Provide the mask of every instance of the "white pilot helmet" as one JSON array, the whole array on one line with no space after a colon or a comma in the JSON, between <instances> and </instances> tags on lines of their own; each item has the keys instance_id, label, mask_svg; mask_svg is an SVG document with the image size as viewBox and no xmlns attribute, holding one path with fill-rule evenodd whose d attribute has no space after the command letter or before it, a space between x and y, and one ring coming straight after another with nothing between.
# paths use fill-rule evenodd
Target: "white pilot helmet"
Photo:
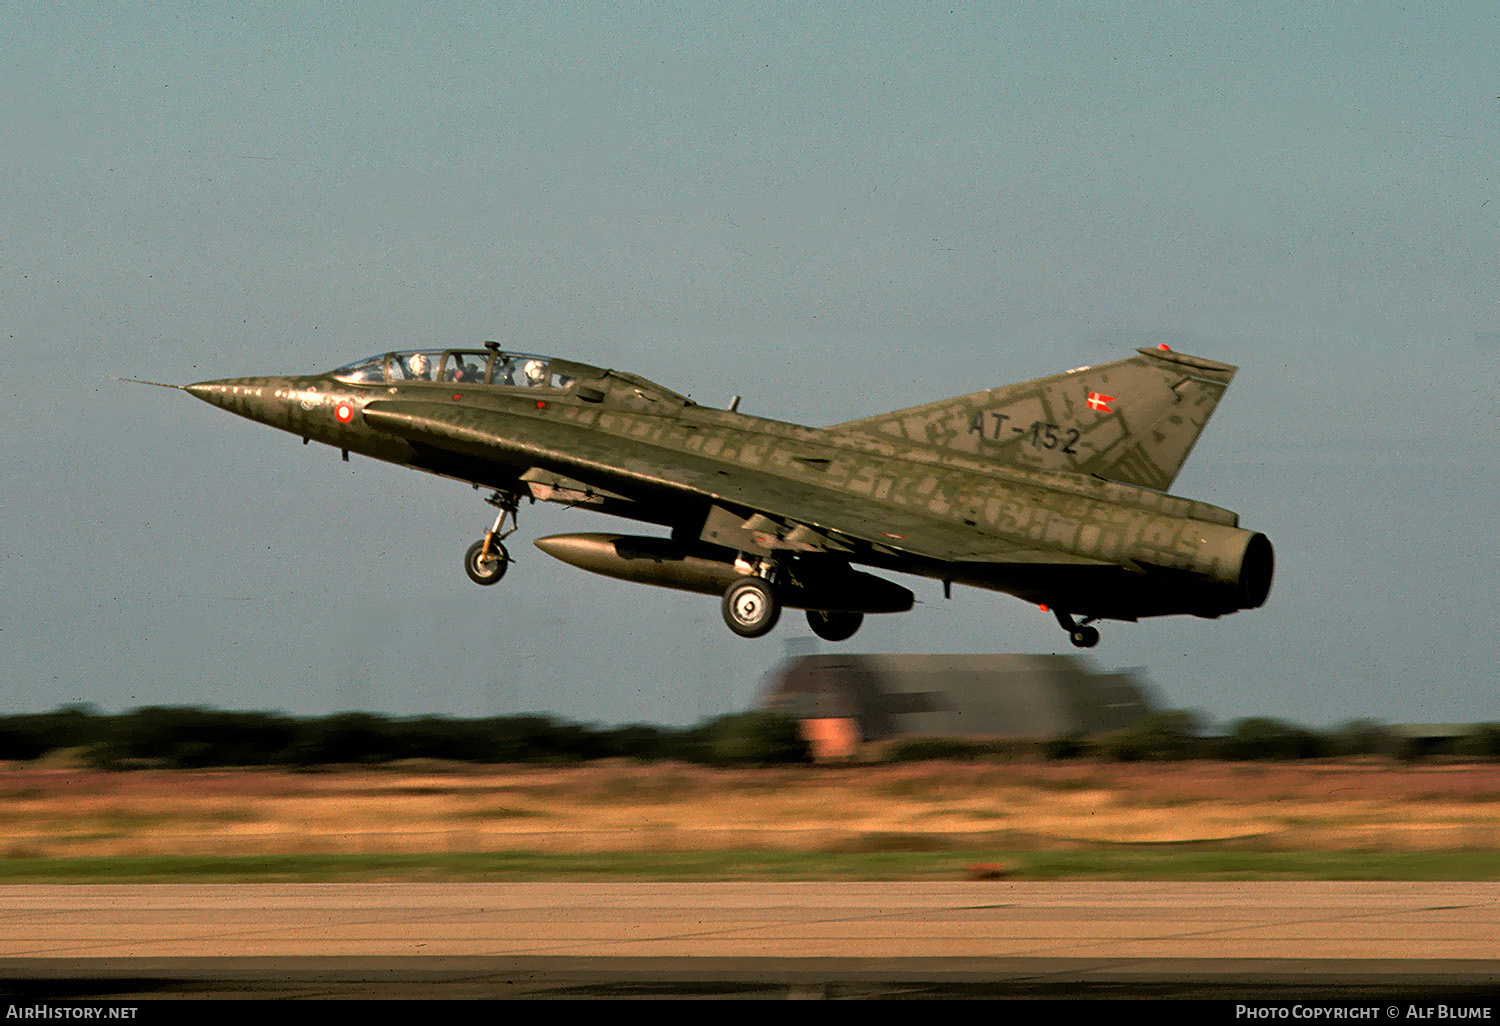
<instances>
[{"instance_id":1,"label":"white pilot helmet","mask_svg":"<svg viewBox=\"0 0 1500 1026\"><path fill-rule=\"evenodd\" d=\"M424 353L416 352L410 358L408 363L412 376L418 378L426 376L428 371L428 359Z\"/></svg>"},{"instance_id":2,"label":"white pilot helmet","mask_svg":"<svg viewBox=\"0 0 1500 1026\"><path fill-rule=\"evenodd\" d=\"M541 383L545 377L545 365L543 361L538 359L527 360L523 367L523 371L529 383Z\"/></svg>"}]
</instances>

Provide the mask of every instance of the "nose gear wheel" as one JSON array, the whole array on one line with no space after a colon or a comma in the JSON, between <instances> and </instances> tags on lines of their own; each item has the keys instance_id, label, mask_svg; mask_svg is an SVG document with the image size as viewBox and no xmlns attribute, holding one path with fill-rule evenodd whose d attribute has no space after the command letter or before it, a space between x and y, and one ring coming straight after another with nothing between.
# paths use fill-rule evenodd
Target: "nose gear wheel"
<instances>
[{"instance_id":1,"label":"nose gear wheel","mask_svg":"<svg viewBox=\"0 0 1500 1026\"><path fill-rule=\"evenodd\" d=\"M518 529L516 515L519 504L519 497L513 493L497 491L485 500L500 510L491 528L480 541L474 543L465 553L464 566L467 576L477 584L488 586L496 583L503 578L512 558L501 540ZM508 530L503 527L508 518L512 525Z\"/></svg>"},{"instance_id":2,"label":"nose gear wheel","mask_svg":"<svg viewBox=\"0 0 1500 1026\"><path fill-rule=\"evenodd\" d=\"M496 583L504 576L510 561L510 556L505 546L497 541L491 541L486 552L486 541L482 539L474 543L467 551L464 558L464 568L469 578L477 584L489 586Z\"/></svg>"}]
</instances>

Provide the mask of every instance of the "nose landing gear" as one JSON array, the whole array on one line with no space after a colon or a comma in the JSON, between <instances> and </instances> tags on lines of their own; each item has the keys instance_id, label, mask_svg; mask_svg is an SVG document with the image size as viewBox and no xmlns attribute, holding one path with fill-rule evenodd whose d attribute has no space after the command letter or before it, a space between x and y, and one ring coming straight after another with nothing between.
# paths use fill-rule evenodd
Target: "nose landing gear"
<instances>
[{"instance_id":1,"label":"nose landing gear","mask_svg":"<svg viewBox=\"0 0 1500 1026\"><path fill-rule=\"evenodd\" d=\"M485 500L500 510L491 528L480 541L474 543L464 555L464 567L467 575L475 583L486 586L495 584L504 576L511 558L502 541L517 529L516 515L520 498L512 493L497 491ZM502 529L508 517L513 525L507 530Z\"/></svg>"}]
</instances>

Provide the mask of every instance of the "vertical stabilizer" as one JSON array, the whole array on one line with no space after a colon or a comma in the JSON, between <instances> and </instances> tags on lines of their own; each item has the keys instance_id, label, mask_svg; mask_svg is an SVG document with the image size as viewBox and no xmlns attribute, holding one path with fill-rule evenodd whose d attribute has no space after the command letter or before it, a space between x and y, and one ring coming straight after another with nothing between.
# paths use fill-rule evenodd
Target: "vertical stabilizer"
<instances>
[{"instance_id":1,"label":"vertical stabilizer","mask_svg":"<svg viewBox=\"0 0 1500 1026\"><path fill-rule=\"evenodd\" d=\"M1093 475L1120 483L1164 491L1170 487L1236 371L1234 366L1161 349L1139 349L1133 357L838 425L833 430L948 449L995 462L1047 470Z\"/></svg>"}]
</instances>

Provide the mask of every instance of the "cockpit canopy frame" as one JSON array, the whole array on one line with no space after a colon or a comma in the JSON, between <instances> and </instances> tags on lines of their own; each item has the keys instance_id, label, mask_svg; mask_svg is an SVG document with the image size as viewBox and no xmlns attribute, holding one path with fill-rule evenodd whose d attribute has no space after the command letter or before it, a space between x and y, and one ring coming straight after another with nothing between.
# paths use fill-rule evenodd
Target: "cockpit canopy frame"
<instances>
[{"instance_id":1,"label":"cockpit canopy frame","mask_svg":"<svg viewBox=\"0 0 1500 1026\"><path fill-rule=\"evenodd\" d=\"M330 373L337 380L353 384L394 384L424 382L511 387L566 389L576 381L575 376L550 369L555 358L541 354L511 353L494 348L484 350L446 349L391 351L345 365Z\"/></svg>"}]
</instances>

